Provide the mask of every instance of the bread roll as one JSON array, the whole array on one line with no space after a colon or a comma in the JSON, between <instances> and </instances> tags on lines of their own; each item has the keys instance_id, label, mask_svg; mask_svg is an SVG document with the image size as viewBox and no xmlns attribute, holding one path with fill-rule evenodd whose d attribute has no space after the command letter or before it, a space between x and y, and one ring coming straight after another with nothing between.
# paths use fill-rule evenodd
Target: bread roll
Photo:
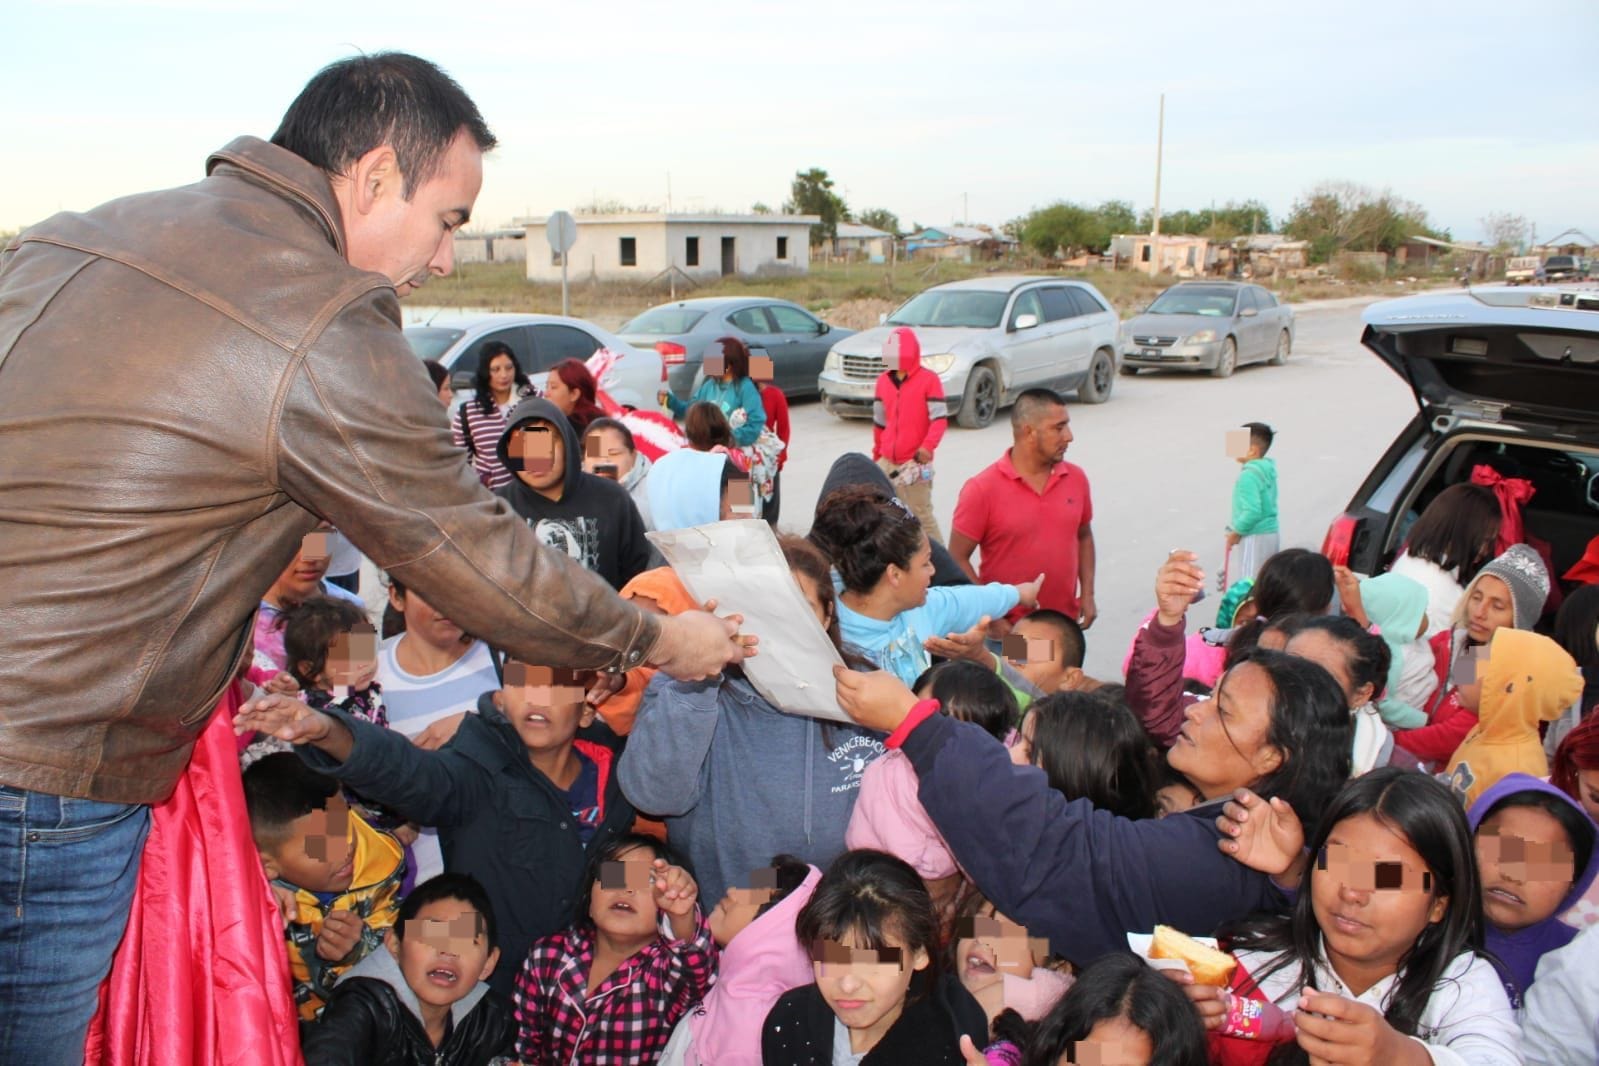
<instances>
[{"instance_id":1,"label":"bread roll","mask_svg":"<svg viewBox=\"0 0 1599 1066\"><path fill-rule=\"evenodd\" d=\"M1162 925L1156 925L1149 954L1152 959L1175 959L1185 963L1197 984L1220 987L1227 986L1238 964L1234 958L1218 950L1208 947L1176 929Z\"/></svg>"}]
</instances>

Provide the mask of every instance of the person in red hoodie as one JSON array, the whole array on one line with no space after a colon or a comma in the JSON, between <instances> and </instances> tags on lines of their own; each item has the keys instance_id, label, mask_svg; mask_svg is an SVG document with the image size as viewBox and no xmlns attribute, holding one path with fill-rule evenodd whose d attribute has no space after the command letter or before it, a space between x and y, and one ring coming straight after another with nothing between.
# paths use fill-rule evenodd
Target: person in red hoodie
<instances>
[{"instance_id":1,"label":"person in red hoodie","mask_svg":"<svg viewBox=\"0 0 1599 1066\"><path fill-rule=\"evenodd\" d=\"M942 543L944 539L932 510L933 458L947 427L947 410L940 377L922 366L919 340L909 327L894 328L884 345L884 363L889 368L877 379L873 409L873 458L894 484L897 495L914 512L928 538Z\"/></svg>"},{"instance_id":2,"label":"person in red hoodie","mask_svg":"<svg viewBox=\"0 0 1599 1066\"><path fill-rule=\"evenodd\" d=\"M774 369L770 356L752 356L750 374L758 386L767 423L784 445L777 459L777 468L770 497L763 502L761 517L776 530L781 500L781 476L790 450L791 428L788 402L785 394L773 383Z\"/></svg>"}]
</instances>

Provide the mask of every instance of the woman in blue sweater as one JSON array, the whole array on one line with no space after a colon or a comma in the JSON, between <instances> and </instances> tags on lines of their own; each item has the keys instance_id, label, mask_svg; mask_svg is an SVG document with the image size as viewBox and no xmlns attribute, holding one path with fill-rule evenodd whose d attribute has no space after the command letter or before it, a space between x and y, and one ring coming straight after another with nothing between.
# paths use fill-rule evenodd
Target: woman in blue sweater
<instances>
[{"instance_id":1,"label":"woman in blue sweater","mask_svg":"<svg viewBox=\"0 0 1599 1066\"><path fill-rule=\"evenodd\" d=\"M750 353L744 343L733 337L723 337L711 342L704 356L704 378L689 401L682 401L668 390L662 390L659 397L669 407L674 418L682 419L693 402L712 402L727 416L732 427L735 446L745 449L755 444L766 424L766 415L759 388L750 376Z\"/></svg>"}]
</instances>

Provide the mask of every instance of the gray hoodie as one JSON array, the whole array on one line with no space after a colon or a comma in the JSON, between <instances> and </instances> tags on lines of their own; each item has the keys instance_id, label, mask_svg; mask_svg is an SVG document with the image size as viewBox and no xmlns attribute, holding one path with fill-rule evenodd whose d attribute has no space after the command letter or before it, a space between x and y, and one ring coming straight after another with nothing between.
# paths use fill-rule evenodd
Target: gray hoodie
<instances>
[{"instance_id":1,"label":"gray hoodie","mask_svg":"<svg viewBox=\"0 0 1599 1066\"><path fill-rule=\"evenodd\" d=\"M845 849L844 837L866 766L885 752L881 733L785 713L766 702L742 677L728 676L719 682L682 683L661 673L648 686L617 774L623 793L639 811L665 817L671 840L686 849L706 908L713 906L731 884L747 885L750 871L770 865L774 855L789 854L823 869Z\"/></svg>"},{"instance_id":2,"label":"gray hoodie","mask_svg":"<svg viewBox=\"0 0 1599 1066\"><path fill-rule=\"evenodd\" d=\"M384 945L371 952L342 975L338 980L343 981L358 977L377 980L391 987L400 1003L420 1022L422 1021L419 1000L407 983L397 961ZM463 998L451 1005L451 1022L457 1029L470 1012L489 991L491 986L480 980Z\"/></svg>"}]
</instances>

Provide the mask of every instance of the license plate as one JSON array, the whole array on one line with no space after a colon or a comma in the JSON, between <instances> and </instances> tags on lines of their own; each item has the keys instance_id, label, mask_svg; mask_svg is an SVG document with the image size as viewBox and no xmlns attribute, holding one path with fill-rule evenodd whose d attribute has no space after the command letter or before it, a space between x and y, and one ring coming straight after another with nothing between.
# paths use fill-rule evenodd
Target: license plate
<instances>
[{"instance_id":1,"label":"license plate","mask_svg":"<svg viewBox=\"0 0 1599 1066\"><path fill-rule=\"evenodd\" d=\"M1158 349L1152 348L1143 348L1141 354L1145 357L1159 358L1163 353Z\"/></svg>"}]
</instances>

